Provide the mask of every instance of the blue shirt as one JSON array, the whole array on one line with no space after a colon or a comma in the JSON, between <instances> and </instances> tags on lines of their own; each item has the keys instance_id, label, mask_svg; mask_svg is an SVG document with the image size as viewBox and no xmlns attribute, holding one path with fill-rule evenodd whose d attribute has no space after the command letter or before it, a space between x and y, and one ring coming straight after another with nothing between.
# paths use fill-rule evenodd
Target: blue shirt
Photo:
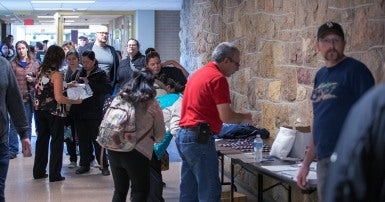
<instances>
[{"instance_id":1,"label":"blue shirt","mask_svg":"<svg viewBox=\"0 0 385 202\"><path fill-rule=\"evenodd\" d=\"M314 87L311 98L313 105L314 120L313 129L314 142L318 159L322 159L330 156L334 150L343 124L348 113L352 106L370 87L374 86L374 79L371 73L365 65L359 61L349 57L348 57L333 67L322 67L317 73L315 78Z\"/></svg>"}]
</instances>

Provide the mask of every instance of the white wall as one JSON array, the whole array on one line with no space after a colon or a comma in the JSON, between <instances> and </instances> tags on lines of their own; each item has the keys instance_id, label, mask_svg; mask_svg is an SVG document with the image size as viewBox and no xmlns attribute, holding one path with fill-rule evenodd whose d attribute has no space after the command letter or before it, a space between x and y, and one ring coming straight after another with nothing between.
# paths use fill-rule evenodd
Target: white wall
<instances>
[{"instance_id":1,"label":"white wall","mask_svg":"<svg viewBox=\"0 0 385 202\"><path fill-rule=\"evenodd\" d=\"M155 11L145 11L139 10L137 11L136 12L136 18L135 16L136 24L136 31L135 35L141 46L140 45L140 50L143 55L145 51L148 47L155 47Z\"/></svg>"}]
</instances>

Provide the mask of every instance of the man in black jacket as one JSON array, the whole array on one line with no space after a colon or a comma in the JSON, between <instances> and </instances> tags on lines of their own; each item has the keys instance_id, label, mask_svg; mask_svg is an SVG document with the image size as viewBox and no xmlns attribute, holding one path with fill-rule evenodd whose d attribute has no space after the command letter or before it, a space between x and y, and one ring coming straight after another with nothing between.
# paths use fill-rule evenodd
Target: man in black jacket
<instances>
[{"instance_id":1,"label":"man in black jacket","mask_svg":"<svg viewBox=\"0 0 385 202\"><path fill-rule=\"evenodd\" d=\"M371 89L364 97L363 96L351 110L344 124L340 138L337 144L335 152L331 155L331 162L325 188L324 197L325 201L345 202L356 201L385 201L385 153L384 155L385 141L385 84Z\"/></svg>"}]
</instances>

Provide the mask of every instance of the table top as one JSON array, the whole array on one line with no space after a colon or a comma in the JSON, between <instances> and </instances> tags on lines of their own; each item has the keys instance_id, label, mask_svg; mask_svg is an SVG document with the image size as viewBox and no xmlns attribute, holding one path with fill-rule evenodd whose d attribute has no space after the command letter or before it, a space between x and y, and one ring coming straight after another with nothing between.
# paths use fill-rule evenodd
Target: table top
<instances>
[{"instance_id":1,"label":"table top","mask_svg":"<svg viewBox=\"0 0 385 202\"><path fill-rule=\"evenodd\" d=\"M301 166L301 162L296 159L292 159L288 158L284 160L275 157L269 156L269 152L263 152L263 161L259 163L255 161L253 152L243 152L238 149L236 149L229 147L224 147L220 146L227 142L226 140L216 140L216 146L217 152L222 154L231 159L233 164L239 164L251 172L256 174L260 173L271 177L294 186L296 186L296 177ZM310 167L308 178L309 184L309 190L313 190L316 189L317 180L316 169L316 162L313 162Z\"/></svg>"}]
</instances>

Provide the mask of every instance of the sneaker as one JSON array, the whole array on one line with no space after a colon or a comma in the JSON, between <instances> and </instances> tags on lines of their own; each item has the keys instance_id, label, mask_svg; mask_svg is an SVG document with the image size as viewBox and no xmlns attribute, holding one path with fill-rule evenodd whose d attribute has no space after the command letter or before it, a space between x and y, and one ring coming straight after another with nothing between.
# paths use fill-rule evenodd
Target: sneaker
<instances>
[{"instance_id":1,"label":"sneaker","mask_svg":"<svg viewBox=\"0 0 385 202\"><path fill-rule=\"evenodd\" d=\"M102 171L102 175L105 176L109 176L110 174L110 172L108 168L104 168L100 171Z\"/></svg>"},{"instance_id":2,"label":"sneaker","mask_svg":"<svg viewBox=\"0 0 385 202\"><path fill-rule=\"evenodd\" d=\"M77 165L77 163L75 162L71 162L68 164L68 168L75 168Z\"/></svg>"},{"instance_id":3,"label":"sneaker","mask_svg":"<svg viewBox=\"0 0 385 202\"><path fill-rule=\"evenodd\" d=\"M80 168L76 170L76 174L83 174L90 171L90 168L89 167L85 167L81 166Z\"/></svg>"},{"instance_id":4,"label":"sneaker","mask_svg":"<svg viewBox=\"0 0 385 202\"><path fill-rule=\"evenodd\" d=\"M94 160L90 162L90 167L99 168L100 168L100 167L96 160Z\"/></svg>"}]
</instances>

